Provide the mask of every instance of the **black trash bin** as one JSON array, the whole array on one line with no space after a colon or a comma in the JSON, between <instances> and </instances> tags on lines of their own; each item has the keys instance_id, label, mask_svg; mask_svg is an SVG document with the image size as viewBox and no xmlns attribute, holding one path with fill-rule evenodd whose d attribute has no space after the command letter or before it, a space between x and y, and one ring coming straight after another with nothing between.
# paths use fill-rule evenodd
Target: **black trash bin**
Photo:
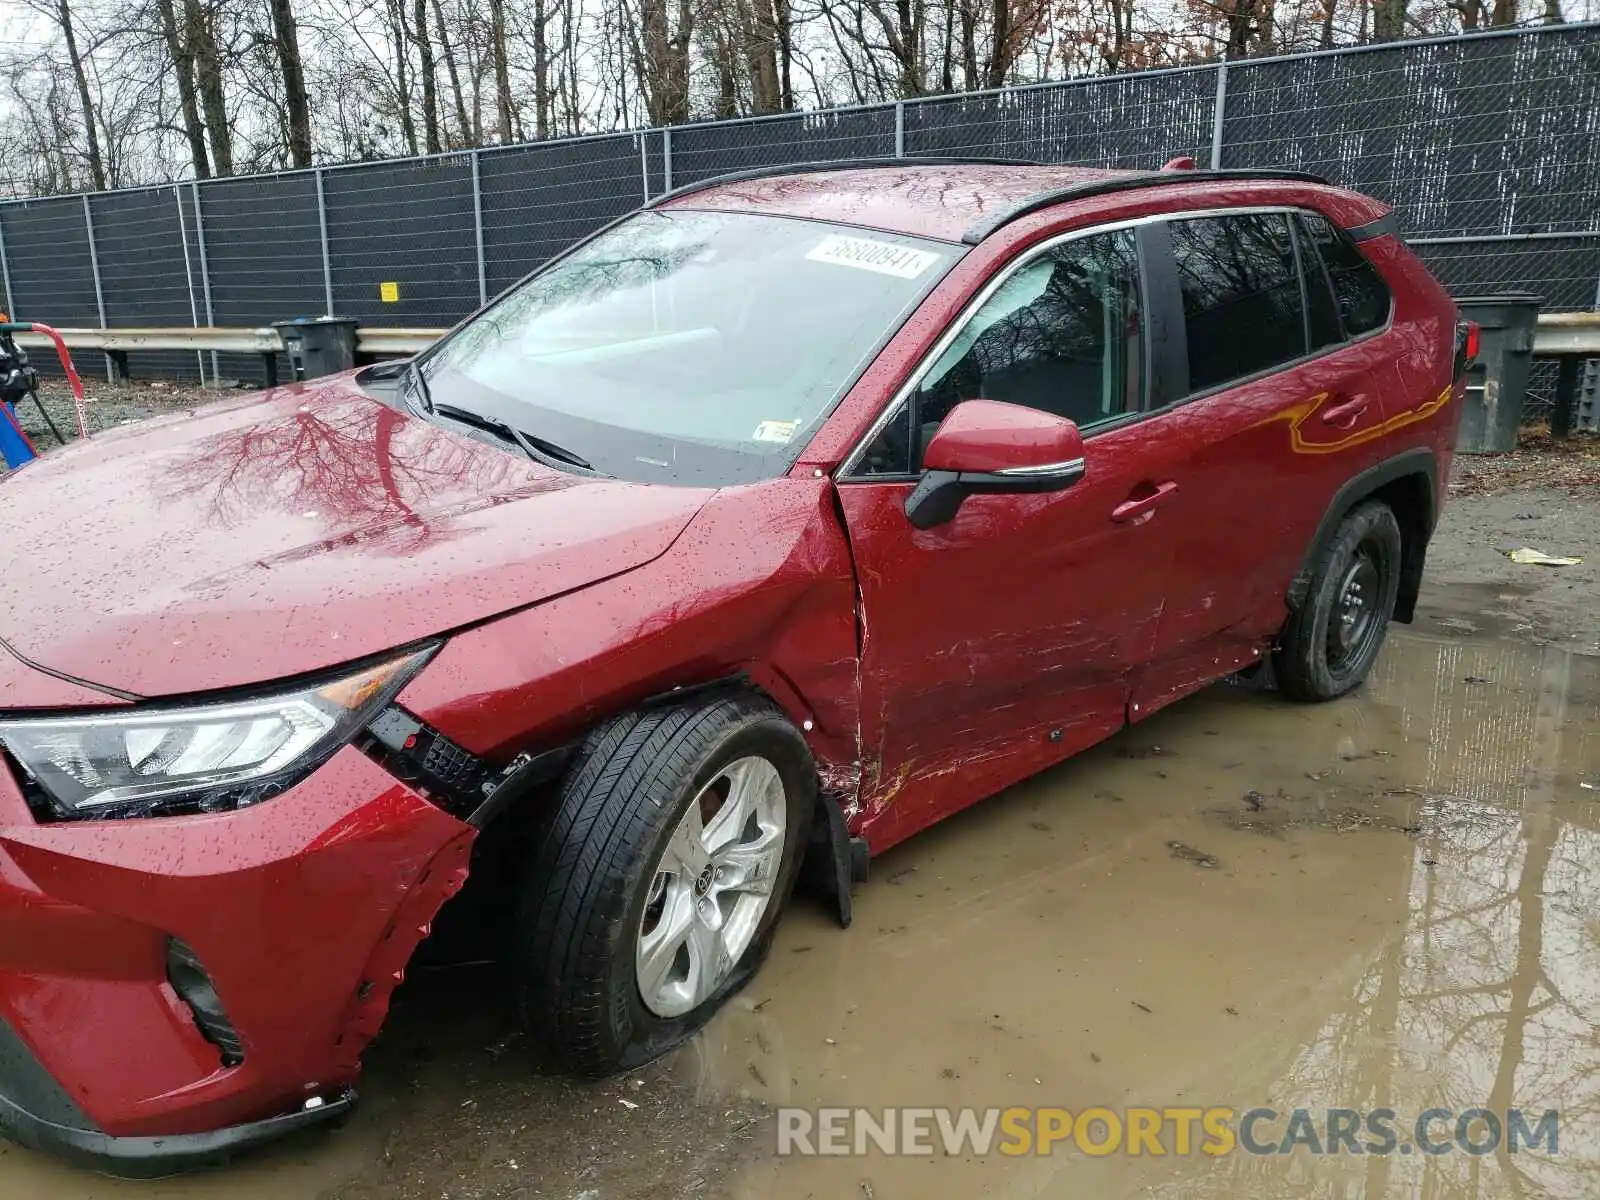
<instances>
[{"instance_id":1,"label":"black trash bin","mask_svg":"<svg viewBox=\"0 0 1600 1200\"><path fill-rule=\"evenodd\" d=\"M355 364L356 332L359 322L353 319L322 317L318 318L301 318L273 323L281 338L290 364L292 377L297 380L311 379L351 369Z\"/></svg>"},{"instance_id":2,"label":"black trash bin","mask_svg":"<svg viewBox=\"0 0 1600 1200\"><path fill-rule=\"evenodd\" d=\"M1464 453L1490 453L1514 450L1527 392L1536 320L1543 298L1523 291L1455 298L1463 318L1479 325L1481 332L1480 352L1468 374L1464 411L1455 449Z\"/></svg>"}]
</instances>

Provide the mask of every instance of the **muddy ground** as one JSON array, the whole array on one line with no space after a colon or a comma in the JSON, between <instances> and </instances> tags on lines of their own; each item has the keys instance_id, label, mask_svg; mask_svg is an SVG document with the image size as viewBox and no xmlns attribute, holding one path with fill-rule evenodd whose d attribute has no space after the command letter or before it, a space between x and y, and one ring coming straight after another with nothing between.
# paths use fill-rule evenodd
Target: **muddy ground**
<instances>
[{"instance_id":1,"label":"muddy ground","mask_svg":"<svg viewBox=\"0 0 1600 1200\"><path fill-rule=\"evenodd\" d=\"M770 963L698 1040L665 1062L605 1084L577 1084L539 1074L516 1035L493 964L413 972L369 1057L363 1104L346 1128L309 1135L221 1169L153 1184L126 1184L71 1170L0 1143L0 1198L458 1200L663 1198L1148 1197L1593 1197L1600 1191L1600 601L1600 445L1582 441L1463 463L1433 548L1417 623L1394 630L1368 687L1333 705L1294 706L1259 684L1221 683L1080 757L982 804L876 860L847 933L807 901L786 916ZM1408 1119L1427 1107L1561 1109L1558 1155L1328 1156L983 1156L778 1158L775 1106L1133 1105L1393 1108ZM1585 558L1578 567L1514 566L1504 553L1521 546Z\"/></svg>"}]
</instances>

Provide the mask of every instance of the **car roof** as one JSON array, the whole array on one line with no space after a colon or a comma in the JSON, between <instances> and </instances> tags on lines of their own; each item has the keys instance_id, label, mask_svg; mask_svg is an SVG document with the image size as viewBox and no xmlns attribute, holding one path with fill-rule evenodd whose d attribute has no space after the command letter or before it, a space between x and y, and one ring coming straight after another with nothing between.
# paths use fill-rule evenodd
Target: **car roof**
<instances>
[{"instance_id":1,"label":"car roof","mask_svg":"<svg viewBox=\"0 0 1600 1200\"><path fill-rule=\"evenodd\" d=\"M890 165L848 166L712 180L663 199L658 206L771 214L842 223L959 243L967 231L995 220L1041 194L1063 189L1157 176L1158 172L1122 171L1051 165L1023 165L986 162L925 164L908 162ZM1174 183L1184 182L1183 175L1167 176Z\"/></svg>"}]
</instances>

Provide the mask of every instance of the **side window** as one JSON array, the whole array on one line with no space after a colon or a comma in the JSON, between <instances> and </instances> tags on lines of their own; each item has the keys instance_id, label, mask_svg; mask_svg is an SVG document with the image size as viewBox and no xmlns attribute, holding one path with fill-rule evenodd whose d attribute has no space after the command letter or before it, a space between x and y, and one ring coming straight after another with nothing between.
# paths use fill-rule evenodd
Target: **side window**
<instances>
[{"instance_id":1,"label":"side window","mask_svg":"<svg viewBox=\"0 0 1600 1200\"><path fill-rule=\"evenodd\" d=\"M1086 428L1139 409L1143 392L1142 310L1137 245L1133 231L1121 230L1077 238L1053 248L1014 270L962 328L947 350L928 369L905 414L896 414L865 454L864 468L879 471L920 470L923 450L944 418L961 401L978 398L1019 404L1066 417Z\"/></svg>"},{"instance_id":2,"label":"side window","mask_svg":"<svg viewBox=\"0 0 1600 1200\"><path fill-rule=\"evenodd\" d=\"M1301 288L1286 214L1241 214L1173 221L1170 226L1187 336L1190 393L1199 392L1304 356L1307 350Z\"/></svg>"},{"instance_id":3,"label":"side window","mask_svg":"<svg viewBox=\"0 0 1600 1200\"><path fill-rule=\"evenodd\" d=\"M1391 300L1389 289L1378 270L1367 260L1352 239L1321 215L1305 214L1300 217L1310 244L1325 266L1335 298L1345 337L1352 338L1382 327L1389 319Z\"/></svg>"},{"instance_id":4,"label":"side window","mask_svg":"<svg viewBox=\"0 0 1600 1200\"><path fill-rule=\"evenodd\" d=\"M911 405L903 403L899 405L893 415L868 445L864 451L856 469L857 474L869 476L894 476L912 473Z\"/></svg>"},{"instance_id":5,"label":"side window","mask_svg":"<svg viewBox=\"0 0 1600 1200\"><path fill-rule=\"evenodd\" d=\"M1337 303L1328 274L1302 220L1298 216L1295 220L1295 236L1301 273L1305 292L1310 349L1314 351L1337 344L1345 340Z\"/></svg>"}]
</instances>

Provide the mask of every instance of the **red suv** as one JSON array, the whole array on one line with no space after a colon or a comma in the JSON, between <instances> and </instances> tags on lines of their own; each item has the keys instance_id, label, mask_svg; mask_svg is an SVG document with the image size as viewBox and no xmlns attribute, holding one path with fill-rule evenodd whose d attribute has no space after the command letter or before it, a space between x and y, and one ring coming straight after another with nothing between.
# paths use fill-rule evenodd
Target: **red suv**
<instances>
[{"instance_id":1,"label":"red suv","mask_svg":"<svg viewBox=\"0 0 1600 1200\"><path fill-rule=\"evenodd\" d=\"M896 160L755 172L680 189L606 228L526 278L414 361L278 389L105 434L17 471L0 486L0 960L0 1123L13 1137L133 1174L222 1153L342 1112L407 961L468 873L492 862L516 878L508 948L528 1029L572 1070L607 1074L655 1057L694 1031L755 970L798 878L823 888L844 920L868 856L1263 657L1290 698L1329 700L1362 682L1393 619L1410 619L1451 456L1466 348L1452 300L1400 241L1385 205L1301 174L1176 169L1126 174L1024 164Z\"/></svg>"}]
</instances>

